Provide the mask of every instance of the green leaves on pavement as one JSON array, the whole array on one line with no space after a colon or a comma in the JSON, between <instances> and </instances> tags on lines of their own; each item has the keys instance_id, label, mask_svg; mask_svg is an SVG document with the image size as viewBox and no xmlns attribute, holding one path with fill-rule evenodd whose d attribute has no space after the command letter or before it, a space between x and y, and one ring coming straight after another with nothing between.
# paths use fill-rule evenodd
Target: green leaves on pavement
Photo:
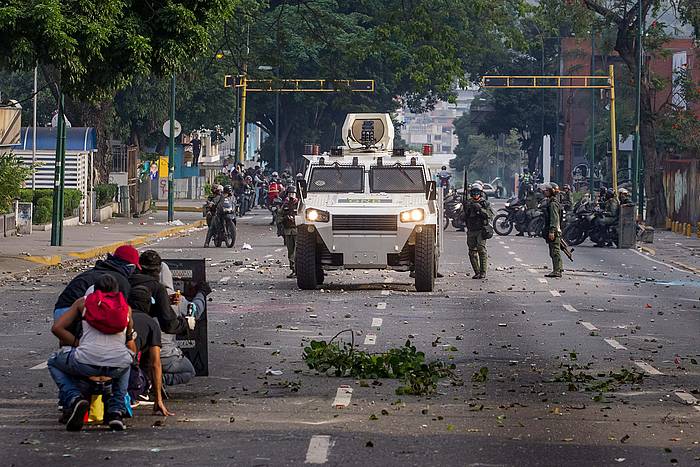
<instances>
[{"instance_id":1,"label":"green leaves on pavement","mask_svg":"<svg viewBox=\"0 0 700 467\"><path fill-rule=\"evenodd\" d=\"M396 390L396 394L417 395L433 394L436 390L438 382L444 378L450 378L454 381L459 381L454 372L455 366L446 364L440 361L426 362L425 353L417 351L408 339L403 347L390 349L384 353L372 354L355 349L349 344L330 343L312 340L308 346L304 348L303 359L311 369L324 373L331 372L338 377L377 378L401 379L402 385Z\"/></svg>"}]
</instances>

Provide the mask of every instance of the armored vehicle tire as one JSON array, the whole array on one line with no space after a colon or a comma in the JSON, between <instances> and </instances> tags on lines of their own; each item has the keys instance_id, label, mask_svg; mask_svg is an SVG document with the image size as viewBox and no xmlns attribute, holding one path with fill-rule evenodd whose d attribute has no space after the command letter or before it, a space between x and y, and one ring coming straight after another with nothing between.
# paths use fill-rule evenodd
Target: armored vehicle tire
<instances>
[{"instance_id":1,"label":"armored vehicle tire","mask_svg":"<svg viewBox=\"0 0 700 467\"><path fill-rule=\"evenodd\" d=\"M514 226L512 222L508 218L508 213L502 213L494 217L492 223L494 230L498 235L505 236L509 235L512 231Z\"/></svg>"},{"instance_id":2,"label":"armored vehicle tire","mask_svg":"<svg viewBox=\"0 0 700 467\"><path fill-rule=\"evenodd\" d=\"M416 234L415 253L415 287L418 292L433 292L436 273L436 264L435 233L434 226L427 225L422 227L422 231Z\"/></svg>"},{"instance_id":3,"label":"armored vehicle tire","mask_svg":"<svg viewBox=\"0 0 700 467\"><path fill-rule=\"evenodd\" d=\"M309 232L307 226L303 225L298 229L296 241L295 264L298 287L303 290L314 290L319 282L318 274L319 266L317 263L317 253L315 233Z\"/></svg>"}]
</instances>

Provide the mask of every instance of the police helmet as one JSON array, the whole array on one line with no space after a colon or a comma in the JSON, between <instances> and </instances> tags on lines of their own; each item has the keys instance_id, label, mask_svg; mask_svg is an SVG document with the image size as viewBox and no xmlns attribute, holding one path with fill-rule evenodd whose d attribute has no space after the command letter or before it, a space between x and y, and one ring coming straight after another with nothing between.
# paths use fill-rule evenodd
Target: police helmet
<instances>
[{"instance_id":1,"label":"police helmet","mask_svg":"<svg viewBox=\"0 0 700 467\"><path fill-rule=\"evenodd\" d=\"M447 167L446 166L442 166L441 170L447 170Z\"/></svg>"},{"instance_id":2,"label":"police helmet","mask_svg":"<svg viewBox=\"0 0 700 467\"><path fill-rule=\"evenodd\" d=\"M290 194L291 193L296 193L296 187L295 185L291 185L287 187L286 192Z\"/></svg>"},{"instance_id":3,"label":"police helmet","mask_svg":"<svg viewBox=\"0 0 700 467\"><path fill-rule=\"evenodd\" d=\"M304 178L303 174L301 173L297 173L296 175L296 179L299 180Z\"/></svg>"},{"instance_id":4,"label":"police helmet","mask_svg":"<svg viewBox=\"0 0 700 467\"><path fill-rule=\"evenodd\" d=\"M227 185L223 187L223 192L227 194L231 194L232 193L232 189L231 185Z\"/></svg>"},{"instance_id":5,"label":"police helmet","mask_svg":"<svg viewBox=\"0 0 700 467\"><path fill-rule=\"evenodd\" d=\"M274 178L274 177L278 177L279 176L278 172L275 171L274 173L273 171L271 176Z\"/></svg>"}]
</instances>

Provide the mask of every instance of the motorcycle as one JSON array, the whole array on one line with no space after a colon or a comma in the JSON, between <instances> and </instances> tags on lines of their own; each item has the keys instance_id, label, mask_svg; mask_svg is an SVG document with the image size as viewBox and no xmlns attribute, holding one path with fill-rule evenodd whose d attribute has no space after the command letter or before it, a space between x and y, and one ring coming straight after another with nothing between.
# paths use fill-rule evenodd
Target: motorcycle
<instances>
[{"instance_id":1,"label":"motorcycle","mask_svg":"<svg viewBox=\"0 0 700 467\"><path fill-rule=\"evenodd\" d=\"M236 209L234 197L225 197L222 201L223 216L222 217L223 222L218 222L217 229L213 236L213 240L216 247L221 247L222 244L226 244L227 247L231 248L235 245L237 232L236 227L237 222L235 213ZM213 205L209 200L203 207L205 216L207 221L207 226L210 227L214 215L212 212Z\"/></svg>"},{"instance_id":2,"label":"motorcycle","mask_svg":"<svg viewBox=\"0 0 700 467\"><path fill-rule=\"evenodd\" d=\"M527 231L528 225L530 219L525 205L520 202L513 196L506 202L505 207L498 210L499 214L494 217L492 224L494 230L498 235L505 236L509 235L514 227L519 233L523 233Z\"/></svg>"},{"instance_id":3,"label":"motorcycle","mask_svg":"<svg viewBox=\"0 0 700 467\"><path fill-rule=\"evenodd\" d=\"M255 191L249 186L245 186L241 192L237 193L237 202L238 216L242 217L252 209L254 204L255 196Z\"/></svg>"},{"instance_id":4,"label":"motorcycle","mask_svg":"<svg viewBox=\"0 0 700 467\"><path fill-rule=\"evenodd\" d=\"M464 229L466 225L464 217L464 211L461 196L456 193L451 193L444 199L444 208L443 210L444 214L443 229L447 229L450 223L458 230Z\"/></svg>"},{"instance_id":5,"label":"motorcycle","mask_svg":"<svg viewBox=\"0 0 700 467\"><path fill-rule=\"evenodd\" d=\"M618 238L617 228L615 224L609 225L605 225L601 221L604 217L603 213L599 208L595 208L589 203L582 203L574 209L573 215L576 216L568 223L563 232L563 236L569 245L574 246L581 244L589 237L595 244L604 244L610 242L617 244Z\"/></svg>"}]
</instances>

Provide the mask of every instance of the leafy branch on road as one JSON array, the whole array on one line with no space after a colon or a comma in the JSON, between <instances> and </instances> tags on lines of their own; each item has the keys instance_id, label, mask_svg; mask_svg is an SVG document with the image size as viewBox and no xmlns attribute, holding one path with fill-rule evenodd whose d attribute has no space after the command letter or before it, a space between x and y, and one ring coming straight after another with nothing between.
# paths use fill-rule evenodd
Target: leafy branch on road
<instances>
[{"instance_id":1,"label":"leafy branch on road","mask_svg":"<svg viewBox=\"0 0 700 467\"><path fill-rule=\"evenodd\" d=\"M563 371L555 376L553 382L559 382L568 383L568 390L572 392L576 392L580 390L587 392L597 392L601 393L614 392L622 386L628 384L642 384L645 374L632 370L622 367L619 372L598 373L595 377L583 370L586 368L575 364L565 366ZM593 399L597 401L603 400L600 394Z\"/></svg>"},{"instance_id":2,"label":"leafy branch on road","mask_svg":"<svg viewBox=\"0 0 700 467\"><path fill-rule=\"evenodd\" d=\"M438 360L426 362L425 353L417 351L416 347L408 339L403 347L390 349L386 352L374 354L355 349L353 344L343 343L334 343L332 338L330 342L312 340L308 346L304 348L303 359L307 364L309 368L324 373L331 371L337 377L382 378L399 379L403 385L396 389L396 394L417 395L427 395L435 392L439 381L444 378L451 378L453 382L458 382L459 378L454 373L455 366L446 364Z\"/></svg>"}]
</instances>

